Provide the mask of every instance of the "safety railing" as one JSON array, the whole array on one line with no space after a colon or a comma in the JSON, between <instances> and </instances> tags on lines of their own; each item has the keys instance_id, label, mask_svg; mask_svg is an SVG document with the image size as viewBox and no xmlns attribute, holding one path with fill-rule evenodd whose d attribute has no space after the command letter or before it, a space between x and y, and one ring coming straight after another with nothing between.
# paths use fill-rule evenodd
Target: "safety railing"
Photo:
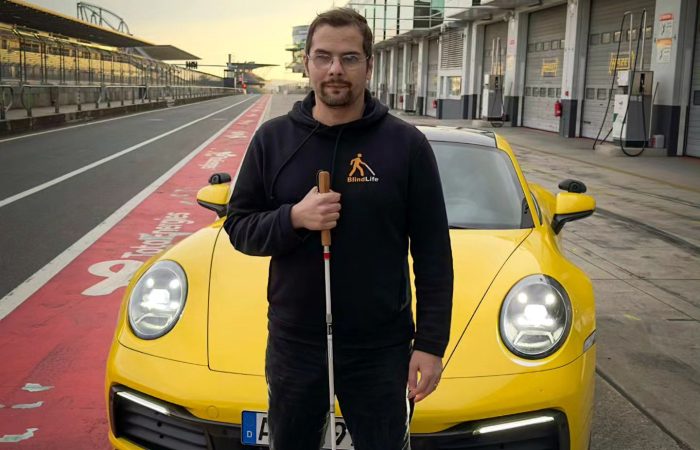
<instances>
[{"instance_id":1,"label":"safety railing","mask_svg":"<svg viewBox=\"0 0 700 450\"><path fill-rule=\"evenodd\" d=\"M113 103L118 103L123 107L128 101L132 104L156 101L174 101L180 99L191 98L212 97L220 95L230 95L245 94L244 90L239 88L217 87L189 85L185 86L159 85L94 85L62 84L58 85L44 84L23 84L21 85L0 85L0 120L6 120L6 113L11 107L18 88L19 90L19 99L27 117L33 117L33 109L35 105L35 97L41 94L48 95L48 102L54 109L54 113L60 113L61 106L76 106L78 111L82 110L84 104L94 104L94 109L101 109L101 104L106 103L106 108L111 108ZM9 103L7 98L9 93Z\"/></svg>"}]
</instances>

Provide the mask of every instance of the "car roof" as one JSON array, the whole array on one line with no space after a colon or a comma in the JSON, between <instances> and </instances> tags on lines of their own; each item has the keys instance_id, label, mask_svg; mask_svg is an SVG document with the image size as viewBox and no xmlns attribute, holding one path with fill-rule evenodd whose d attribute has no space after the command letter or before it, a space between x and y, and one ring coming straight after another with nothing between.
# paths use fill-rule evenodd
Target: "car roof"
<instances>
[{"instance_id":1,"label":"car roof","mask_svg":"<svg viewBox=\"0 0 700 450\"><path fill-rule=\"evenodd\" d=\"M461 143L478 145L492 147L498 147L495 134L493 132L477 129L461 127L438 126L428 125L420 125L416 127L424 133L428 141L440 141Z\"/></svg>"}]
</instances>

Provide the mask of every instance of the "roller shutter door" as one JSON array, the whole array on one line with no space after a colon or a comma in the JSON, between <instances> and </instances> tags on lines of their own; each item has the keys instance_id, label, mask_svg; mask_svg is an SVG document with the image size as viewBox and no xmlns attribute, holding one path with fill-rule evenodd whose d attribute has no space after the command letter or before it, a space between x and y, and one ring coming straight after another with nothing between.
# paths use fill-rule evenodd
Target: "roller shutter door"
<instances>
[{"instance_id":1,"label":"roller shutter door","mask_svg":"<svg viewBox=\"0 0 700 450\"><path fill-rule=\"evenodd\" d=\"M700 157L700 31L700 20L698 20L696 27L694 56L692 82L688 128L688 133L686 147L686 154L690 156ZM697 12L700 14L700 7Z\"/></svg>"},{"instance_id":2,"label":"roller shutter door","mask_svg":"<svg viewBox=\"0 0 700 450\"><path fill-rule=\"evenodd\" d=\"M627 30L629 26L629 17L625 21L624 31L621 36L619 33L622 16L625 11L632 11L634 18L634 29L638 28L641 18L643 9L647 9L647 25L643 67L638 63L637 70L650 70L653 35L653 26L655 15L655 0L592 0L586 69L586 78L583 103L581 134L586 137L595 138L600 130L607 105L619 39L622 39L617 69L626 67L628 60L634 65L634 56L628 59L629 43ZM612 127L612 114L613 106L612 100L601 133L601 140ZM637 41L637 31L633 31L632 40L632 53L636 53ZM617 88L612 91L613 100ZM641 55L642 49L640 42L639 52ZM608 140L613 140L609 135Z\"/></svg>"},{"instance_id":3,"label":"roller shutter door","mask_svg":"<svg viewBox=\"0 0 700 450\"><path fill-rule=\"evenodd\" d=\"M483 61L482 65L483 69L482 75L490 74L496 74L505 75L506 54L507 42L507 32L508 30L506 22L501 21L493 24L486 25L485 28L483 51ZM497 52L492 56L492 50L497 43L499 36L501 52L500 57ZM482 99L483 87L485 77L482 76L482 84L479 93L479 98ZM508 95L507 88L503 95ZM481 116L481 104L479 110Z\"/></svg>"},{"instance_id":4,"label":"roller shutter door","mask_svg":"<svg viewBox=\"0 0 700 450\"><path fill-rule=\"evenodd\" d=\"M544 10L531 13L529 18L525 89L524 98L523 125L527 127L558 132L559 128L559 118L554 116L554 105L561 96L563 53L566 23L566 4Z\"/></svg>"},{"instance_id":5,"label":"roller shutter door","mask_svg":"<svg viewBox=\"0 0 700 450\"><path fill-rule=\"evenodd\" d=\"M438 89L438 49L439 51L438 38L429 40L428 51L429 51L428 60L429 61L428 65L427 104L425 110L427 115L432 116L436 116L436 108L433 107L433 101L437 99Z\"/></svg>"}]
</instances>

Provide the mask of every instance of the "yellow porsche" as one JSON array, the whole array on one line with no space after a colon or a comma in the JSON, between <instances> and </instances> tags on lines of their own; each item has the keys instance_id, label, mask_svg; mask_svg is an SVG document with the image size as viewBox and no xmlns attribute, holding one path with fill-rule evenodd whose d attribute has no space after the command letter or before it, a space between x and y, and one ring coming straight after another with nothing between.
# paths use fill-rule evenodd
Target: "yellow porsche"
<instances>
[{"instance_id":1,"label":"yellow porsche","mask_svg":"<svg viewBox=\"0 0 700 450\"><path fill-rule=\"evenodd\" d=\"M483 131L438 127L419 127L434 149L441 177L451 232L455 279L451 334L440 388L416 406L411 420L411 443L413 450L480 449L588 449L593 411L596 325L593 288L586 274L565 257L560 234L565 223L592 215L596 204L581 181L565 180L556 195L535 184L528 184L507 141L498 135ZM105 390L110 422L109 442L117 449L252 449L267 445L267 392L264 374L266 336L266 288L268 259L247 256L234 250L222 226L231 189L230 176L216 173L198 194L198 203L216 212L219 219L140 267L126 290L107 365ZM326 443L335 438L339 449L353 448L342 418L328 434Z\"/></svg>"}]
</instances>

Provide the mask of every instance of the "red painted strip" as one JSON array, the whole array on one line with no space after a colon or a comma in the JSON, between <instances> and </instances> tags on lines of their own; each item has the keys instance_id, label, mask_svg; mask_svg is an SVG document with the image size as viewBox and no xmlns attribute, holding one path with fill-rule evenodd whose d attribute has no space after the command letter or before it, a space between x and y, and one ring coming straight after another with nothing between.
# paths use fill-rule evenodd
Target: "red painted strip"
<instances>
[{"instance_id":1,"label":"red painted strip","mask_svg":"<svg viewBox=\"0 0 700 450\"><path fill-rule=\"evenodd\" d=\"M330 260L330 253L328 252L324 252L324 260Z\"/></svg>"},{"instance_id":2,"label":"red painted strip","mask_svg":"<svg viewBox=\"0 0 700 450\"><path fill-rule=\"evenodd\" d=\"M116 324L118 309L125 288L105 281L106 269L116 273L125 268L136 267L158 250L175 243L214 220L214 214L196 204L196 192L206 184L211 173L223 171L234 174L238 169L253 133L270 99L266 95L226 130L115 226L14 311L0 322L0 403L6 406L0 410L0 436L22 434L29 428L38 428L33 438L10 445L20 449L39 448L91 449L110 448L107 439L108 426L103 392L105 363ZM20 389L28 382L54 386L50 391L31 393ZM43 401L43 406L35 409L12 409L11 405L32 403Z\"/></svg>"}]
</instances>

